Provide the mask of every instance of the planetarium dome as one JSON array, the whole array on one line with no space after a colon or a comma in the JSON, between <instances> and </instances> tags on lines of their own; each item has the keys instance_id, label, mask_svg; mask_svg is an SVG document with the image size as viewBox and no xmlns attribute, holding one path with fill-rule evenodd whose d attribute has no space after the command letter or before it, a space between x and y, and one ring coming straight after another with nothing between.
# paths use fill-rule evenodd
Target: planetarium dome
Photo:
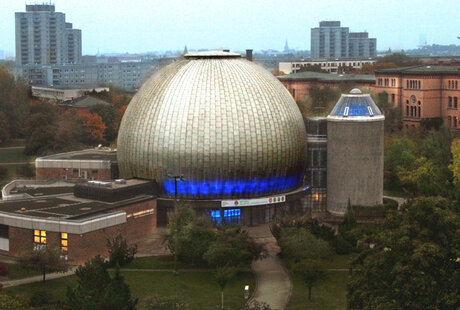
<instances>
[{"instance_id":1,"label":"planetarium dome","mask_svg":"<svg viewBox=\"0 0 460 310\"><path fill-rule=\"evenodd\" d=\"M238 54L226 52L188 53L183 59L166 66L144 83L130 103L121 122L118 141L118 161L121 177L128 178L154 179L162 188L164 197L175 195L175 183L171 175L183 175L183 180L177 182L177 193L180 197L193 199L248 198L287 192L301 187L303 182L306 140L306 132L301 114L295 102L283 85L269 72L262 67L243 58Z\"/></svg>"}]
</instances>

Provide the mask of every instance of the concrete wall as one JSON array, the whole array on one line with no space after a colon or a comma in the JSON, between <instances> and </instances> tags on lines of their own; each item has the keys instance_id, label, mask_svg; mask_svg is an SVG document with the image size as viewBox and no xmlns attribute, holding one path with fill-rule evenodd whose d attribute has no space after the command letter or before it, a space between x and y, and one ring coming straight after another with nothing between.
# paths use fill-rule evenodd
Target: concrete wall
<instances>
[{"instance_id":1,"label":"concrete wall","mask_svg":"<svg viewBox=\"0 0 460 310\"><path fill-rule=\"evenodd\" d=\"M85 171L87 175L87 179L90 179L92 177L96 180L111 180L111 169L88 169L66 168L36 168L36 180L44 180L53 178L54 179L63 179L64 177L69 180L82 179ZM79 172L75 174L74 169L78 170Z\"/></svg>"},{"instance_id":2,"label":"concrete wall","mask_svg":"<svg viewBox=\"0 0 460 310\"><path fill-rule=\"evenodd\" d=\"M362 121L334 121L328 120L327 167L327 210L332 214L341 216L345 214L349 200L351 205L374 206L382 203L383 196L384 132L384 124L383 120L366 122Z\"/></svg>"}]
</instances>

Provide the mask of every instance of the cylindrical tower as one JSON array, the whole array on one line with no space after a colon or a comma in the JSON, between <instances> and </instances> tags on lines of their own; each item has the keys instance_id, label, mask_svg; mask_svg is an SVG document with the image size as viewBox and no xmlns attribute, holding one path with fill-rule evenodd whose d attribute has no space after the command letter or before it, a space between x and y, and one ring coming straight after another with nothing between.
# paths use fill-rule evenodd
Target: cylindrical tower
<instances>
[{"instance_id":1,"label":"cylindrical tower","mask_svg":"<svg viewBox=\"0 0 460 310\"><path fill-rule=\"evenodd\" d=\"M328 134L327 145L327 210L334 215L343 216L346 212L348 203L354 206L375 206L383 203L383 194L384 134L384 117L369 94L362 94L359 89L354 89L348 94L343 94L327 119L327 130Z\"/></svg>"}]
</instances>

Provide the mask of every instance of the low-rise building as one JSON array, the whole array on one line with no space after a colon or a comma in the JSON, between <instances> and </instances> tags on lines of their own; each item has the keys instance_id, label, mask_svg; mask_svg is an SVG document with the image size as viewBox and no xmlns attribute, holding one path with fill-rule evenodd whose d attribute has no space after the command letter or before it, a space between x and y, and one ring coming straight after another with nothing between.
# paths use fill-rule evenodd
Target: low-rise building
<instances>
[{"instance_id":1,"label":"low-rise building","mask_svg":"<svg viewBox=\"0 0 460 310\"><path fill-rule=\"evenodd\" d=\"M442 118L446 127L456 130L460 130L460 114L459 110L460 102L460 66L432 65L422 65L400 68L376 70L376 83L374 89L375 93L386 92L391 103L400 108L402 112L403 124L404 128L414 128L418 126L421 120L432 118Z\"/></svg>"},{"instance_id":2,"label":"low-rise building","mask_svg":"<svg viewBox=\"0 0 460 310\"><path fill-rule=\"evenodd\" d=\"M37 180L55 179L74 180L112 180L118 178L118 171L116 151L111 151L96 149L85 150L56 154L36 158L35 163Z\"/></svg>"},{"instance_id":3,"label":"low-rise building","mask_svg":"<svg viewBox=\"0 0 460 310\"><path fill-rule=\"evenodd\" d=\"M71 88L67 87L51 87L35 86L31 87L32 94L34 97L56 101L57 102L70 100L84 96L94 91L96 92L109 91L109 87L73 87Z\"/></svg>"},{"instance_id":4,"label":"low-rise building","mask_svg":"<svg viewBox=\"0 0 460 310\"><path fill-rule=\"evenodd\" d=\"M21 190L32 192L32 198L7 200L0 201L0 253L18 258L22 253L45 246L58 247L66 258L73 264L81 264L96 255L108 256L107 241L120 234L131 244L141 239L147 234L156 231L156 191L154 182L146 180L123 180L123 182L103 182L89 181L85 183L75 185L73 192L65 194L42 196L34 196L35 187L31 185Z\"/></svg>"},{"instance_id":5,"label":"low-rise building","mask_svg":"<svg viewBox=\"0 0 460 310\"><path fill-rule=\"evenodd\" d=\"M375 75L345 74L333 74L313 72L307 71L298 73L279 76L277 77L281 82L289 91L296 101L302 99L309 94L310 87L314 86L321 87L326 86L337 89L340 84L345 83L353 84L354 87L365 88L372 88L375 84Z\"/></svg>"},{"instance_id":6,"label":"low-rise building","mask_svg":"<svg viewBox=\"0 0 460 310\"><path fill-rule=\"evenodd\" d=\"M361 70L363 67L363 65L374 65L376 61L370 58L368 59L362 59L364 58L357 59L349 58L351 59L344 58L346 59L328 60L306 60L286 62L279 62L279 71L285 74L299 73L303 69L309 66L320 66L321 69L326 71L330 73L350 73L354 71Z\"/></svg>"},{"instance_id":7,"label":"low-rise building","mask_svg":"<svg viewBox=\"0 0 460 310\"><path fill-rule=\"evenodd\" d=\"M105 101L88 95L82 97L74 99L67 100L60 103L59 102L59 107L61 111L65 111L69 109L74 109L78 112L77 113L81 115L89 113L89 112L93 106L94 107L100 105L109 105L111 104Z\"/></svg>"}]
</instances>

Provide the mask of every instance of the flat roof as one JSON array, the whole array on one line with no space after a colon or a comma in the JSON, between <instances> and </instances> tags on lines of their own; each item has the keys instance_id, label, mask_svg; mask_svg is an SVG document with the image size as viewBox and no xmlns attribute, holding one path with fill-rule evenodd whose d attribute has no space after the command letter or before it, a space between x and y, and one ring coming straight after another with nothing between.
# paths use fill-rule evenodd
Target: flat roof
<instances>
[{"instance_id":1,"label":"flat roof","mask_svg":"<svg viewBox=\"0 0 460 310\"><path fill-rule=\"evenodd\" d=\"M417 66L401 67L395 68L383 69L375 70L376 73L384 73L417 74L460 74L460 66L436 65L419 65Z\"/></svg>"},{"instance_id":2,"label":"flat roof","mask_svg":"<svg viewBox=\"0 0 460 310\"><path fill-rule=\"evenodd\" d=\"M141 195L128 199L115 202L108 202L98 201L80 198L76 197L72 194L56 197L49 197L42 199L37 198L33 199L5 201L0 201L0 211L17 215L30 216L42 218L65 219L81 219L90 218L101 214L108 213L115 209L125 205L154 198L152 195Z\"/></svg>"},{"instance_id":3,"label":"flat roof","mask_svg":"<svg viewBox=\"0 0 460 310\"><path fill-rule=\"evenodd\" d=\"M73 191L73 186L42 186L38 187L24 186L16 187L12 189L9 193L10 194L22 194L24 193L29 195L33 197L47 196L51 195L55 195L68 193L72 193Z\"/></svg>"},{"instance_id":4,"label":"flat roof","mask_svg":"<svg viewBox=\"0 0 460 310\"><path fill-rule=\"evenodd\" d=\"M282 81L287 80L285 81L294 80L314 80L330 82L351 81L356 81L375 82L375 75L353 74L336 74L316 72L307 71L279 76L278 75L278 79Z\"/></svg>"},{"instance_id":5,"label":"flat roof","mask_svg":"<svg viewBox=\"0 0 460 310\"><path fill-rule=\"evenodd\" d=\"M42 157L36 159L68 160L104 160L113 162L117 162L117 152L113 151L98 149L88 149L84 150L62 153L54 154Z\"/></svg>"}]
</instances>

